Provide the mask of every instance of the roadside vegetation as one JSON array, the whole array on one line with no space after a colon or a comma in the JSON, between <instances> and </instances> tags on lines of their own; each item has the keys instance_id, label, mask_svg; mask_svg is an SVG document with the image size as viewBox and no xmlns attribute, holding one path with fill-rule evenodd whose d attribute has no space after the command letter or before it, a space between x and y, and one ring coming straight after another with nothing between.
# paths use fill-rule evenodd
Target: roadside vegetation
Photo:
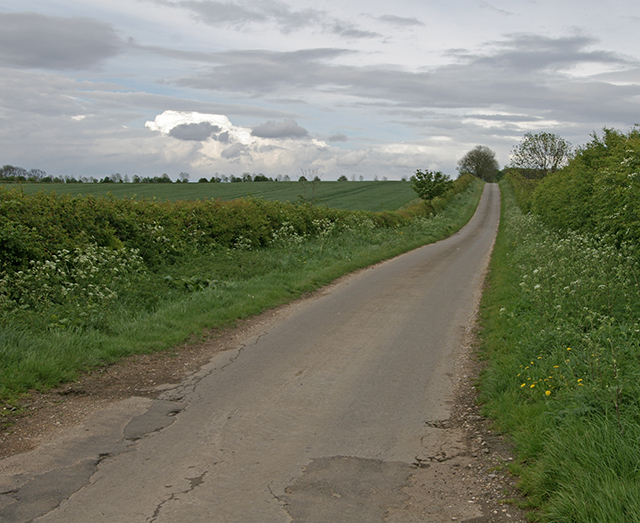
<instances>
[{"instance_id":1,"label":"roadside vegetation","mask_svg":"<svg viewBox=\"0 0 640 523\"><path fill-rule=\"evenodd\" d=\"M640 522L640 303L640 173L640 131L636 128L627 133L606 129L577 151L558 169L525 165L509 170L501 185L503 200L501 224L482 307L481 351L488 364L481 380L481 397L486 413L494 419L498 428L511 436L519 459L511 470L519 476L534 521L570 523Z\"/></svg>"},{"instance_id":2,"label":"roadside vegetation","mask_svg":"<svg viewBox=\"0 0 640 523\"><path fill-rule=\"evenodd\" d=\"M44 389L75 378L81 372L128 355L167 349L212 329L232 325L234 321L286 302L328 283L344 274L452 234L470 219L479 200L483 182L464 175L439 197L392 212L349 211L301 202L296 204L252 198L229 201L213 200L175 202L109 197L83 197L41 192L31 196L18 189L0 189L0 399L11 404L30 389Z\"/></svg>"}]
</instances>

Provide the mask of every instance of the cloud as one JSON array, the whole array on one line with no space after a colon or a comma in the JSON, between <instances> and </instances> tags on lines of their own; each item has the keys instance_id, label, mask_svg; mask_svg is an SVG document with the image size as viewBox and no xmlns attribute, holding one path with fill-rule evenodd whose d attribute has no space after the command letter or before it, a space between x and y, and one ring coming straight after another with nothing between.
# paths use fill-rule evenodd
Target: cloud
<instances>
[{"instance_id":1,"label":"cloud","mask_svg":"<svg viewBox=\"0 0 640 523\"><path fill-rule=\"evenodd\" d=\"M424 26L425 24L416 18L411 18L401 17L393 15L384 15L379 17L378 16L378 20L390 24L397 26L409 27L410 26Z\"/></svg>"},{"instance_id":2,"label":"cloud","mask_svg":"<svg viewBox=\"0 0 640 523\"><path fill-rule=\"evenodd\" d=\"M211 0L185 0L181 1L159 0L152 0L158 4L187 10L197 20L208 25L218 26L223 25L242 28L249 24L260 23L273 23L282 33L288 33L294 30L298 30L318 23L327 16L324 12L309 8L296 11L291 9L286 3L276 0L264 0L255 4L247 2L222 2Z\"/></svg>"},{"instance_id":3,"label":"cloud","mask_svg":"<svg viewBox=\"0 0 640 523\"><path fill-rule=\"evenodd\" d=\"M89 18L64 18L48 16L35 13L0 13L0 65L22 68L38 68L58 70L81 70L93 68L107 59L119 55L125 43L119 38L111 25Z\"/></svg>"},{"instance_id":4,"label":"cloud","mask_svg":"<svg viewBox=\"0 0 640 523\"><path fill-rule=\"evenodd\" d=\"M331 143L336 142L346 142L348 141L348 137L344 134L340 133L329 136L326 140L326 141Z\"/></svg>"},{"instance_id":5,"label":"cloud","mask_svg":"<svg viewBox=\"0 0 640 523\"><path fill-rule=\"evenodd\" d=\"M487 2L481 2L479 6L483 9L487 9L493 12L506 16L512 16L515 14L512 12L497 8L491 4Z\"/></svg>"},{"instance_id":6,"label":"cloud","mask_svg":"<svg viewBox=\"0 0 640 523\"><path fill-rule=\"evenodd\" d=\"M336 20L331 26L330 31L333 33L346 38L356 39L361 38L375 38L383 36L378 33L370 31L358 29L357 26L350 23L347 23Z\"/></svg>"},{"instance_id":7,"label":"cloud","mask_svg":"<svg viewBox=\"0 0 640 523\"><path fill-rule=\"evenodd\" d=\"M246 1L233 1L223 2L212 0L184 0L180 1L164 0L151 0L157 4L187 10L197 20L208 25L217 26L230 26L238 29L242 29L251 24L273 24L281 33L285 34L313 27L325 32L334 34L351 39L380 37L380 34L359 28L352 23L332 17L326 11L310 8L294 10L286 3L279 0L263 0L253 3Z\"/></svg>"},{"instance_id":8,"label":"cloud","mask_svg":"<svg viewBox=\"0 0 640 523\"><path fill-rule=\"evenodd\" d=\"M244 154L248 154L248 149L246 145L240 143L236 143L229 147L230 148L224 149L221 153L221 157L227 159L236 158Z\"/></svg>"},{"instance_id":9,"label":"cloud","mask_svg":"<svg viewBox=\"0 0 640 523\"><path fill-rule=\"evenodd\" d=\"M556 38L520 33L505 36L502 40L490 42L476 52L452 49L449 53L456 61L425 71L412 71L383 65L366 67L332 63L333 58L345 56L350 51L343 49L312 49L287 53L263 50L219 53L210 58L219 64L198 75L177 80L178 85L215 91L224 91L251 96L304 96L310 93L322 93L335 99L331 107L355 107L359 102L390 104L397 108L452 110L474 108L488 110L497 106L516 114L531 114L541 116L546 111L557 112L557 118L583 121L589 118L597 120L606 112L618 121L627 121L625 114L638 109L639 85L614 85L594 77L569 78L568 71L584 64L602 67L637 69L638 64L619 54L592 49L596 42L594 38L579 34Z\"/></svg>"},{"instance_id":10,"label":"cloud","mask_svg":"<svg viewBox=\"0 0 640 523\"><path fill-rule=\"evenodd\" d=\"M174 127L169 131L169 135L180 140L193 141L203 141L222 130L221 128L208 122L202 122L198 123L194 123L180 124Z\"/></svg>"},{"instance_id":11,"label":"cloud","mask_svg":"<svg viewBox=\"0 0 640 523\"><path fill-rule=\"evenodd\" d=\"M339 153L336 164L339 166L351 167L359 165L370 154L370 150L366 149L362 149L360 150L356 150L344 152Z\"/></svg>"},{"instance_id":12,"label":"cloud","mask_svg":"<svg viewBox=\"0 0 640 523\"><path fill-rule=\"evenodd\" d=\"M256 137L267 138L304 138L309 135L308 131L300 126L298 123L293 120L285 120L280 122L274 121L269 121L263 124L257 126L252 130L251 135Z\"/></svg>"}]
</instances>

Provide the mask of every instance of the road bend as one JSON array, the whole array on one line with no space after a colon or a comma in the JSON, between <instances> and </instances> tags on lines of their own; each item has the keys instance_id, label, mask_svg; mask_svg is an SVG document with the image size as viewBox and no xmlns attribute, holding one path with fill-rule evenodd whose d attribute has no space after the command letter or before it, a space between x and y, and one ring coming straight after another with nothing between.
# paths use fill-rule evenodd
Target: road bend
<instances>
[{"instance_id":1,"label":"road bend","mask_svg":"<svg viewBox=\"0 0 640 523\"><path fill-rule=\"evenodd\" d=\"M425 433L428 423L449 418L455 362L465 338L465 327L473 317L499 221L500 196L497 184L487 184L475 215L465 227L446 240L420 248L346 278L283 312L231 349L220 353L188 380L165 391L160 399L134 398L114 404L34 451L0 460L0 521L51 523L173 523L224 522L253 523L384 521L388 509L407 501L402 491L417 464L436 453Z\"/></svg>"}]
</instances>

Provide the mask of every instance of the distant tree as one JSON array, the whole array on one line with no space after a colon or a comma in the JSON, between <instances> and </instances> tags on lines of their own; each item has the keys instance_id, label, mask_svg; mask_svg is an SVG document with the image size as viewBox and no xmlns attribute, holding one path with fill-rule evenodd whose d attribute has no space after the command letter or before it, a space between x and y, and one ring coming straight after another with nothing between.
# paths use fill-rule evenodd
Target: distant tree
<instances>
[{"instance_id":1,"label":"distant tree","mask_svg":"<svg viewBox=\"0 0 640 523\"><path fill-rule=\"evenodd\" d=\"M160 177L155 177L154 180L155 183L172 183L172 181L167 173L163 173Z\"/></svg>"},{"instance_id":2,"label":"distant tree","mask_svg":"<svg viewBox=\"0 0 640 523\"><path fill-rule=\"evenodd\" d=\"M341 175L338 179L337 181L340 182L347 182L348 180L348 179L345 175Z\"/></svg>"},{"instance_id":3,"label":"distant tree","mask_svg":"<svg viewBox=\"0 0 640 523\"><path fill-rule=\"evenodd\" d=\"M511 166L525 170L523 176L530 178L536 177L541 178L567 165L572 156L572 147L570 143L562 138L557 134L543 132L534 134L529 132L524 135L520 143L511 151Z\"/></svg>"},{"instance_id":4,"label":"distant tree","mask_svg":"<svg viewBox=\"0 0 640 523\"><path fill-rule=\"evenodd\" d=\"M284 181L289 182L287 181L291 181L291 179L289 175L284 175L283 180Z\"/></svg>"},{"instance_id":5,"label":"distant tree","mask_svg":"<svg viewBox=\"0 0 640 523\"><path fill-rule=\"evenodd\" d=\"M260 182L273 181L262 173L258 173L260 174L255 175L253 179L254 182Z\"/></svg>"},{"instance_id":6,"label":"distant tree","mask_svg":"<svg viewBox=\"0 0 640 523\"><path fill-rule=\"evenodd\" d=\"M180 181L183 183L188 183L190 179L190 177L189 173L185 172L180 172L178 176Z\"/></svg>"},{"instance_id":7,"label":"distant tree","mask_svg":"<svg viewBox=\"0 0 640 523\"><path fill-rule=\"evenodd\" d=\"M205 177L201 177L198 181L198 183L209 183L209 180Z\"/></svg>"},{"instance_id":8,"label":"distant tree","mask_svg":"<svg viewBox=\"0 0 640 523\"><path fill-rule=\"evenodd\" d=\"M411 177L412 188L422 200L428 201L445 193L450 188L453 186L453 181L446 175L439 171L425 171L417 170L415 175Z\"/></svg>"},{"instance_id":9,"label":"distant tree","mask_svg":"<svg viewBox=\"0 0 640 523\"><path fill-rule=\"evenodd\" d=\"M321 175L318 175L318 169L308 169L306 172L303 168L302 175L299 179L302 185L303 193L297 196L303 201L309 203L314 204L317 189L321 181Z\"/></svg>"},{"instance_id":10,"label":"distant tree","mask_svg":"<svg viewBox=\"0 0 640 523\"><path fill-rule=\"evenodd\" d=\"M133 183L140 183L141 181L141 180L140 176L136 174L136 175L133 176Z\"/></svg>"},{"instance_id":11,"label":"distant tree","mask_svg":"<svg viewBox=\"0 0 640 523\"><path fill-rule=\"evenodd\" d=\"M252 175L248 172L244 172L242 175L242 177L241 181L244 182L249 182L253 181L253 179Z\"/></svg>"},{"instance_id":12,"label":"distant tree","mask_svg":"<svg viewBox=\"0 0 640 523\"><path fill-rule=\"evenodd\" d=\"M458 162L458 170L460 174L470 174L488 182L494 182L499 169L499 165L495 157L495 153L489 147L485 146L479 145L464 155Z\"/></svg>"},{"instance_id":13,"label":"distant tree","mask_svg":"<svg viewBox=\"0 0 640 523\"><path fill-rule=\"evenodd\" d=\"M32 180L33 181L40 181L45 177L47 176L45 171L44 171L40 169L31 169L27 175L28 179Z\"/></svg>"}]
</instances>

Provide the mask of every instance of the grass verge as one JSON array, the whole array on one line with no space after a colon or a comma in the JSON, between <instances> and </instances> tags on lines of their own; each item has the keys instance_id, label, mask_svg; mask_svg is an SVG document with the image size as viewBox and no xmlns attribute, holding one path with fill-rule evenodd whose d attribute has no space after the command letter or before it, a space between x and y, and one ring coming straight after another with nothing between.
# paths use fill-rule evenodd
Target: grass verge
<instances>
[{"instance_id":1,"label":"grass verge","mask_svg":"<svg viewBox=\"0 0 640 523\"><path fill-rule=\"evenodd\" d=\"M481 378L481 398L485 411L514 442L519 459L512 471L521 477L520 487L527 496L531 520L568 523L639 522L640 518L640 337L640 266L638 252L633 245L613 246L608 238L571 233L562 234L548 229L534 216L521 214L508 183L502 185L503 204L500 229L494 250L486 289L481 306L481 352L488 364Z\"/></svg>"}]
</instances>

